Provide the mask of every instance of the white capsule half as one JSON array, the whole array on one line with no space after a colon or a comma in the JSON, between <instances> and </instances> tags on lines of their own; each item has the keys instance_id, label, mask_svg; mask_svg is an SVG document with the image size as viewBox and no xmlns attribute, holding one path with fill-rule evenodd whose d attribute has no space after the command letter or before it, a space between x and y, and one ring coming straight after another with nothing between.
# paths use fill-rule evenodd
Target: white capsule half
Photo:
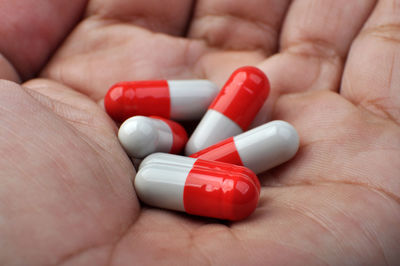
<instances>
[{"instance_id":1,"label":"white capsule half","mask_svg":"<svg viewBox=\"0 0 400 266\"><path fill-rule=\"evenodd\" d=\"M244 166L248 167L256 173L260 173L272 168L287 161L295 155L299 147L299 137L297 132L293 126L286 122L277 120L263 125L233 137L237 150Z\"/></svg>"},{"instance_id":2,"label":"white capsule half","mask_svg":"<svg viewBox=\"0 0 400 266\"><path fill-rule=\"evenodd\" d=\"M164 164L154 164L152 163L140 168L135 178L134 184L137 195L142 201L149 205L172 210L181 211L185 211L184 206L183 198L185 183L188 176L196 159L190 158L192 162L187 165L180 164L179 166L170 167L172 165Z\"/></svg>"},{"instance_id":3,"label":"white capsule half","mask_svg":"<svg viewBox=\"0 0 400 266\"><path fill-rule=\"evenodd\" d=\"M170 117L176 120L191 120L199 119L205 112L212 101L216 96L218 92L218 88L215 83L207 80L168 80L167 82L169 87L171 110Z\"/></svg>"},{"instance_id":4,"label":"white capsule half","mask_svg":"<svg viewBox=\"0 0 400 266\"><path fill-rule=\"evenodd\" d=\"M186 144L185 153L188 156L208 147L216 143L229 137L237 135L244 131L233 121L224 115L219 112L212 109L209 109L198 125Z\"/></svg>"}]
</instances>

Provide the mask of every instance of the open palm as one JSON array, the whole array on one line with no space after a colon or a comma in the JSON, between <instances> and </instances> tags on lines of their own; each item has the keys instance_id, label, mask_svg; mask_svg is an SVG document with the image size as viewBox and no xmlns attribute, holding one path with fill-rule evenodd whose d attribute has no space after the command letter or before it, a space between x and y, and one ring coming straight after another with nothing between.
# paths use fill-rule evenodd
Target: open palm
<instances>
[{"instance_id":1,"label":"open palm","mask_svg":"<svg viewBox=\"0 0 400 266\"><path fill-rule=\"evenodd\" d=\"M0 265L126 265L158 264L181 265L207 264L216 265L365 265L398 264L400 260L400 90L400 2L396 0L363 1L331 0L201 0L197 1L177 0L160 1L154 0L91 0L86 7L84 1L26 1L26 6L18 6L13 2L3 0L3 15L19 9L20 18L9 23L0 23L0 32L8 32L8 38L0 44L0 77L13 81L30 79L40 72L41 79L31 80L21 85L6 81L0 81L0 150L3 155L0 166ZM244 65L257 65L271 78L272 94L255 122L261 123L271 119L284 119L297 127L301 140L301 148L293 160L260 176L262 187L259 205L254 214L244 221L232 223L193 217L183 214L140 206L132 186L133 167L116 139L116 127L96 102L101 100L110 85L120 80L206 78L222 85L234 68ZM10 28L28 30L12 32ZM85 12L79 23L80 12Z\"/></svg>"}]
</instances>

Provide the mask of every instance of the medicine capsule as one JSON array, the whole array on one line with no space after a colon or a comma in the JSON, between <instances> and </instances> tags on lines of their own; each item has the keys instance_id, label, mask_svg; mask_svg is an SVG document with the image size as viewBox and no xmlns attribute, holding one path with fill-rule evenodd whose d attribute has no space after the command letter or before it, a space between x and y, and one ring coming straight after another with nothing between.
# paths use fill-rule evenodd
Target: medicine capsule
<instances>
[{"instance_id":1,"label":"medicine capsule","mask_svg":"<svg viewBox=\"0 0 400 266\"><path fill-rule=\"evenodd\" d=\"M169 159L164 163L157 163L159 152L146 157L147 162L138 172L134 181L135 190L140 200L149 205L161 208L185 212L189 214L234 221L243 219L250 215L255 209L258 202L260 191L260 185L256 175L247 168L220 162L216 162L168 154L161 154L163 157Z\"/></svg>"},{"instance_id":2,"label":"medicine capsule","mask_svg":"<svg viewBox=\"0 0 400 266\"><path fill-rule=\"evenodd\" d=\"M120 142L128 154L129 155L135 158L143 158L152 153L159 152L180 153L187 141L187 134L184 128L176 122L156 116L147 117L141 116L134 116L134 117L127 119L121 126L118 132L118 137Z\"/></svg>"},{"instance_id":3,"label":"medicine capsule","mask_svg":"<svg viewBox=\"0 0 400 266\"><path fill-rule=\"evenodd\" d=\"M255 67L247 66L238 69L233 73L211 105L190 138L186 146L185 154L190 155L229 137L240 134L247 129L264 103L268 96L270 87L268 79L262 71Z\"/></svg>"},{"instance_id":4,"label":"medicine capsule","mask_svg":"<svg viewBox=\"0 0 400 266\"><path fill-rule=\"evenodd\" d=\"M142 81L120 82L111 87L104 98L104 105L105 109L112 119L118 122L122 122L130 117L137 115L149 116L153 115L175 120L191 120L200 119L207 109L209 105L218 93L218 87L213 83L207 80L178 80L174 81L160 80L158 81Z\"/></svg>"},{"instance_id":5,"label":"medicine capsule","mask_svg":"<svg viewBox=\"0 0 400 266\"><path fill-rule=\"evenodd\" d=\"M299 146L299 137L297 132L293 126L286 122L277 120L265 124L236 136L227 139L209 147L190 156L190 157L223 162L239 165L247 167L257 174L263 172L289 160L296 154Z\"/></svg>"}]
</instances>

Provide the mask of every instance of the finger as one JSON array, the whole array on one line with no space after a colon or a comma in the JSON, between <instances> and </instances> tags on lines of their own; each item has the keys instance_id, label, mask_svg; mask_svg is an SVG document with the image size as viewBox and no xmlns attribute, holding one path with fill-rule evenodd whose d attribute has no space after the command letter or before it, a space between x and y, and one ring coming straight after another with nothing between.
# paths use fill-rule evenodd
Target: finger
<instances>
[{"instance_id":1,"label":"finger","mask_svg":"<svg viewBox=\"0 0 400 266\"><path fill-rule=\"evenodd\" d=\"M130 23L149 29L156 32L161 32L174 35L182 35L185 31L189 17L191 13L192 4L192 0L165 0L161 2L158 0L139 0L135 1L127 0L118 0L114 1L104 0L94 0L89 3L87 11L87 16L91 16L104 21L113 20Z\"/></svg>"},{"instance_id":2,"label":"finger","mask_svg":"<svg viewBox=\"0 0 400 266\"><path fill-rule=\"evenodd\" d=\"M356 104L378 115L392 119L400 123L400 77L398 73L400 72L400 2L396 0L381 0L378 4L372 15L352 47L347 64L343 80L342 94Z\"/></svg>"},{"instance_id":3,"label":"finger","mask_svg":"<svg viewBox=\"0 0 400 266\"><path fill-rule=\"evenodd\" d=\"M40 69L59 43L67 34L73 26L78 20L86 4L85 0L72 1L66 0L57 1L39 0L32 0L14 1L0 0L0 36L2 36L0 43L0 51L18 71L22 80L33 76Z\"/></svg>"},{"instance_id":4,"label":"finger","mask_svg":"<svg viewBox=\"0 0 400 266\"><path fill-rule=\"evenodd\" d=\"M334 90L338 89L344 61L351 43L369 15L376 0L349 1L345 0L332 1L328 0L296 0L290 7L282 31L280 53L268 60L260 66L270 77L272 89L270 99L256 121L265 121L265 116L269 117L275 101L281 94L319 89Z\"/></svg>"},{"instance_id":5,"label":"finger","mask_svg":"<svg viewBox=\"0 0 400 266\"><path fill-rule=\"evenodd\" d=\"M290 1L288 0L239 0L235 1L225 0L201 0L196 5L194 14L194 18L189 30L189 37L203 39L211 46L229 50L253 50L260 49L264 50L266 54L271 54L277 47L279 33L285 13Z\"/></svg>"}]
</instances>

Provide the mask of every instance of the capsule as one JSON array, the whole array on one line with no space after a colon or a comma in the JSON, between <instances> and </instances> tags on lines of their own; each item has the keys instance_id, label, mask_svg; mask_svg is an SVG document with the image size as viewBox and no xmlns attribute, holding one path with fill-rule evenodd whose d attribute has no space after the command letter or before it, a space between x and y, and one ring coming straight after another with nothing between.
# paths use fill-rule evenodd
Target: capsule
<instances>
[{"instance_id":1,"label":"capsule","mask_svg":"<svg viewBox=\"0 0 400 266\"><path fill-rule=\"evenodd\" d=\"M193 120L200 119L207 109L209 105L218 93L218 87L213 83L207 80L158 80L154 81L139 81L121 82L112 86L107 93L104 99L104 106L106 111L112 119L118 122L122 122L131 117L137 115L149 116L153 115L175 120Z\"/></svg>"},{"instance_id":2,"label":"capsule","mask_svg":"<svg viewBox=\"0 0 400 266\"><path fill-rule=\"evenodd\" d=\"M156 207L185 212L189 214L234 221L243 219L250 215L255 209L258 202L260 191L260 184L255 174L247 168L229 164L185 157L176 155L156 153L146 157L147 163L139 169L134 181L135 190L140 200L149 205ZM159 155L168 159L163 163L157 163Z\"/></svg>"},{"instance_id":3,"label":"capsule","mask_svg":"<svg viewBox=\"0 0 400 266\"><path fill-rule=\"evenodd\" d=\"M132 157L141 159L152 153L159 152L167 152L176 154L181 152L186 143L188 138L185 129L177 123L173 121L159 117L153 116L149 117L139 116L134 116L134 117L127 119L121 126L118 132L118 137L121 144L127 153Z\"/></svg>"},{"instance_id":4,"label":"capsule","mask_svg":"<svg viewBox=\"0 0 400 266\"><path fill-rule=\"evenodd\" d=\"M286 122L277 120L265 124L243 133L234 137L229 138L198 152L190 156L190 157L223 162L244 166L250 169L257 174L261 173L287 161L295 155L299 146L299 137L297 132L293 126Z\"/></svg>"},{"instance_id":5,"label":"capsule","mask_svg":"<svg viewBox=\"0 0 400 266\"><path fill-rule=\"evenodd\" d=\"M211 105L190 138L186 146L185 154L190 155L229 137L237 135L245 131L253 120L267 98L269 93L269 82L267 77L262 71L254 67L248 66L240 68L233 73Z\"/></svg>"}]
</instances>

